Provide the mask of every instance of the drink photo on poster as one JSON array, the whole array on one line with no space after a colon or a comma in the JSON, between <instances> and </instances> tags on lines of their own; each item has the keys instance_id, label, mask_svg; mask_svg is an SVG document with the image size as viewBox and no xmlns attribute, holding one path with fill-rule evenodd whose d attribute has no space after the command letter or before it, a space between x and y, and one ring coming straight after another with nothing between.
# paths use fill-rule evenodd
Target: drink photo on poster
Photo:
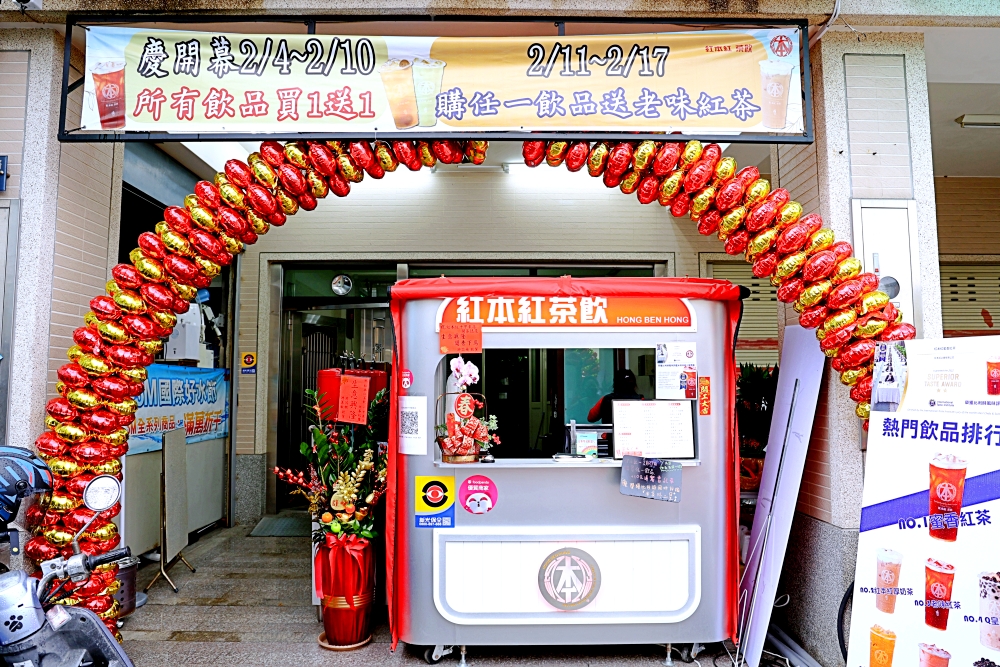
<instances>
[{"instance_id":1,"label":"drink photo on poster","mask_svg":"<svg viewBox=\"0 0 1000 667\"><path fill-rule=\"evenodd\" d=\"M930 537L951 542L956 541L962 508L967 466L966 461L952 454L937 453L930 463L929 502L928 520Z\"/></svg>"},{"instance_id":2,"label":"drink photo on poster","mask_svg":"<svg viewBox=\"0 0 1000 667\"><path fill-rule=\"evenodd\" d=\"M925 567L925 622L929 627L947 631L955 573L955 569L953 565L928 557Z\"/></svg>"},{"instance_id":3,"label":"drink photo on poster","mask_svg":"<svg viewBox=\"0 0 1000 667\"><path fill-rule=\"evenodd\" d=\"M761 78L761 95L763 110L763 127L770 129L782 129L786 127L786 116L792 73L795 68L792 63L781 60L764 60L759 63Z\"/></svg>"},{"instance_id":4,"label":"drink photo on poster","mask_svg":"<svg viewBox=\"0 0 1000 667\"><path fill-rule=\"evenodd\" d=\"M401 130L411 128L418 124L418 113L416 93L414 88L413 67L413 61L406 59L393 59L386 62L379 67L379 71L387 99L396 128Z\"/></svg>"},{"instance_id":5,"label":"drink photo on poster","mask_svg":"<svg viewBox=\"0 0 1000 667\"><path fill-rule=\"evenodd\" d=\"M896 640L896 634L892 630L888 630L876 624L870 628L870 646L869 667L891 667L895 650Z\"/></svg>"},{"instance_id":6,"label":"drink photo on poster","mask_svg":"<svg viewBox=\"0 0 1000 667\"><path fill-rule=\"evenodd\" d=\"M126 123L125 110L125 60L112 60L101 62L94 66L92 73L94 88L102 129L117 129L124 128Z\"/></svg>"},{"instance_id":7,"label":"drink photo on poster","mask_svg":"<svg viewBox=\"0 0 1000 667\"><path fill-rule=\"evenodd\" d=\"M902 563L902 555L890 549L881 548L878 552L877 563L877 578L876 609L891 615L895 610L897 596L896 592L899 588L900 574Z\"/></svg>"},{"instance_id":8,"label":"drink photo on poster","mask_svg":"<svg viewBox=\"0 0 1000 667\"><path fill-rule=\"evenodd\" d=\"M979 610L980 642L984 647L1000 652L1000 572L985 572L980 574L979 581L979 593L980 601Z\"/></svg>"}]
</instances>

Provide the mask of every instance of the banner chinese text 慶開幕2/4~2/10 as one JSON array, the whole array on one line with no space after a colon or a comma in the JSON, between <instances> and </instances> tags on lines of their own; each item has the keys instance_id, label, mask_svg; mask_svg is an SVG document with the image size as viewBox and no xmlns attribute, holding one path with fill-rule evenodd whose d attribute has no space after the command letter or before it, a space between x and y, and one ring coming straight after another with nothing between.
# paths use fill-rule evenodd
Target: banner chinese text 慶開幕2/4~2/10
<instances>
[{"instance_id":1,"label":"banner chinese text \u6176\u958b\u5e552/4~2/10","mask_svg":"<svg viewBox=\"0 0 1000 667\"><path fill-rule=\"evenodd\" d=\"M986 337L880 343L875 356L870 421L848 663L849 667L1000 665L1000 392L1000 359L996 337Z\"/></svg>"},{"instance_id":2,"label":"banner chinese text \u6176\u958b\u5e552/4~2/10","mask_svg":"<svg viewBox=\"0 0 1000 667\"><path fill-rule=\"evenodd\" d=\"M620 35L473 38L310 35L261 35L92 26L88 27L82 130L190 133L221 132L286 132L412 133L561 131L723 133L802 134L804 125L800 63L800 30L794 27Z\"/></svg>"}]
</instances>

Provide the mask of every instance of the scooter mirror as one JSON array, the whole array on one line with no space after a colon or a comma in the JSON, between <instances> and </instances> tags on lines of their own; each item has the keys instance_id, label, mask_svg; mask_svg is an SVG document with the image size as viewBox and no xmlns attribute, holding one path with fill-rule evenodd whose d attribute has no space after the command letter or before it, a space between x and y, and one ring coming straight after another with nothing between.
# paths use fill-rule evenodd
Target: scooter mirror
<instances>
[{"instance_id":1,"label":"scooter mirror","mask_svg":"<svg viewBox=\"0 0 1000 667\"><path fill-rule=\"evenodd\" d=\"M92 479L86 486L83 493L84 504L89 510L100 513L111 508L119 501L121 494L121 484L116 477L109 475L101 475Z\"/></svg>"}]
</instances>

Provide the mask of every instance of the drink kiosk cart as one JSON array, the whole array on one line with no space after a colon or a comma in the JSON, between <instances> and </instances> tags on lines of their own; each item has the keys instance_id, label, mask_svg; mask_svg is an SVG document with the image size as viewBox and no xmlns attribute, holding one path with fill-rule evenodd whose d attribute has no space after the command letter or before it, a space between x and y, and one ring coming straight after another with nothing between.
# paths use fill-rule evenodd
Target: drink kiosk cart
<instances>
[{"instance_id":1,"label":"drink kiosk cart","mask_svg":"<svg viewBox=\"0 0 1000 667\"><path fill-rule=\"evenodd\" d=\"M432 647L427 660L440 657L442 646L707 643L736 637L739 565L737 544L738 472L734 414L735 370L734 347L741 311L741 288L724 281L663 278L561 278L403 280L391 288L391 308L396 335L387 528L388 590L393 641ZM497 458L492 462L450 463L442 454L441 435L448 436L446 413L463 410L448 382L453 356L442 349L474 351L481 334L484 383L506 382L511 360L499 371L488 355L514 350L523 351L614 350L617 368L626 367L644 350L645 372L656 355L658 398L671 395L670 348L689 350L682 369L697 372L697 397L684 393L685 378L681 377L681 423L688 413L691 448L651 453L681 464L680 502L664 502L622 493L622 454L636 434L616 432L606 457L559 456L560 451L534 450L530 458ZM574 441L560 419L550 430L564 453L572 452ZM672 432L645 434L654 442L673 438Z\"/></svg>"}]
</instances>

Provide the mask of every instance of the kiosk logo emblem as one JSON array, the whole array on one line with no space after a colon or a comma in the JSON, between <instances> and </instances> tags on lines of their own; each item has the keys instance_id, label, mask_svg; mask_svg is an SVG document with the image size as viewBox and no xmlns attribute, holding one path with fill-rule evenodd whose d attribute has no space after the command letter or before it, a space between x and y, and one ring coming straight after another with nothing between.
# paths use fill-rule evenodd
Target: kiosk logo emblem
<instances>
[{"instance_id":1,"label":"kiosk logo emblem","mask_svg":"<svg viewBox=\"0 0 1000 667\"><path fill-rule=\"evenodd\" d=\"M540 592L547 602L557 609L568 611L580 609L591 603L599 591L601 580L600 569L596 561L589 553L577 548L565 548L553 552L543 561L538 574L538 584Z\"/></svg>"}]
</instances>

